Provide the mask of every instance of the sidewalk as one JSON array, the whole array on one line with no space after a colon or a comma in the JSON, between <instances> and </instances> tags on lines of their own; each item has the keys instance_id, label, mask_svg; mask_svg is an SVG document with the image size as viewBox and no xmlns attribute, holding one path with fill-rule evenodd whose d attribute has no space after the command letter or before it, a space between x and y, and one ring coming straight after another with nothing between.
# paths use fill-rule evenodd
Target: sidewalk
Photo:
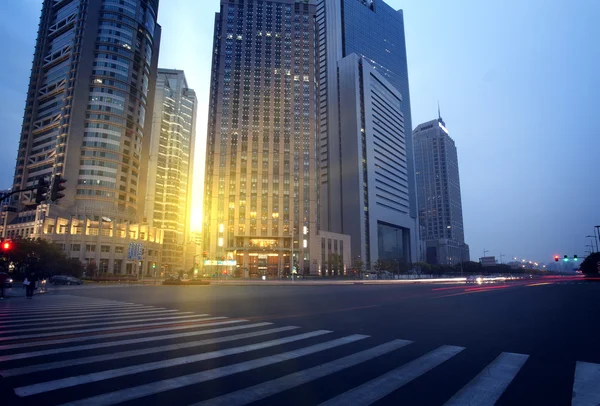
<instances>
[{"instance_id":1,"label":"sidewalk","mask_svg":"<svg viewBox=\"0 0 600 406\"><path fill-rule=\"evenodd\" d=\"M14 284L12 288L5 288L4 295L5 299L0 299L0 303L3 301L11 301L20 299L25 300L26 298L26 292L24 288L20 285L16 286ZM37 289L39 290L34 291L34 296L43 295L49 293L48 290L43 290Z\"/></svg>"}]
</instances>

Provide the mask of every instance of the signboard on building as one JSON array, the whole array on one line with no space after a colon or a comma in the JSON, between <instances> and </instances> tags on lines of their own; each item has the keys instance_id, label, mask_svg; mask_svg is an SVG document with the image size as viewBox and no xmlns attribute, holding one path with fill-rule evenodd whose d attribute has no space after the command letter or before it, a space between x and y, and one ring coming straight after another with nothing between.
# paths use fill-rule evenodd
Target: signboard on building
<instances>
[{"instance_id":1,"label":"signboard on building","mask_svg":"<svg viewBox=\"0 0 600 406\"><path fill-rule=\"evenodd\" d=\"M236 260L204 260L204 265L213 266L236 266L237 264Z\"/></svg>"}]
</instances>

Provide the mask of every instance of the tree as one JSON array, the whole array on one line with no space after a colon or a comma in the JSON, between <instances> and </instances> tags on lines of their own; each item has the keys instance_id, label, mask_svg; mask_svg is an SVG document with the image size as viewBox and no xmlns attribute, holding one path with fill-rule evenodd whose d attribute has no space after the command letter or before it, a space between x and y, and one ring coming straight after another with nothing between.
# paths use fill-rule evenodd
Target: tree
<instances>
[{"instance_id":1,"label":"tree","mask_svg":"<svg viewBox=\"0 0 600 406\"><path fill-rule=\"evenodd\" d=\"M425 262L418 262L414 264L414 266L415 272L418 277L422 274L430 274L431 272L431 265Z\"/></svg>"},{"instance_id":2,"label":"tree","mask_svg":"<svg viewBox=\"0 0 600 406\"><path fill-rule=\"evenodd\" d=\"M359 258L361 257L356 257L353 262L353 268L359 278L361 278L364 271L364 266L365 268L364 262Z\"/></svg>"},{"instance_id":3,"label":"tree","mask_svg":"<svg viewBox=\"0 0 600 406\"><path fill-rule=\"evenodd\" d=\"M9 263L13 265L16 273L22 275L28 272L35 272L44 276L61 273L76 276L80 276L83 270L81 264L78 260L69 259L57 244L41 239L12 239L13 244L11 248L0 260L2 268L8 268Z\"/></svg>"},{"instance_id":4,"label":"tree","mask_svg":"<svg viewBox=\"0 0 600 406\"><path fill-rule=\"evenodd\" d=\"M95 261L91 261L87 266L86 269L86 275L89 277L95 277L98 269Z\"/></svg>"},{"instance_id":5,"label":"tree","mask_svg":"<svg viewBox=\"0 0 600 406\"><path fill-rule=\"evenodd\" d=\"M600 276L600 253L593 253L586 258L581 264L581 270L584 275L589 276Z\"/></svg>"},{"instance_id":6,"label":"tree","mask_svg":"<svg viewBox=\"0 0 600 406\"><path fill-rule=\"evenodd\" d=\"M379 277L379 275L382 271L386 270L388 265L383 260L379 259L373 264L373 268L377 274Z\"/></svg>"},{"instance_id":7,"label":"tree","mask_svg":"<svg viewBox=\"0 0 600 406\"><path fill-rule=\"evenodd\" d=\"M329 257L329 264L333 273L334 272L335 275L339 275L342 273L339 271L343 270L343 259L341 255L335 253L331 253Z\"/></svg>"}]
</instances>

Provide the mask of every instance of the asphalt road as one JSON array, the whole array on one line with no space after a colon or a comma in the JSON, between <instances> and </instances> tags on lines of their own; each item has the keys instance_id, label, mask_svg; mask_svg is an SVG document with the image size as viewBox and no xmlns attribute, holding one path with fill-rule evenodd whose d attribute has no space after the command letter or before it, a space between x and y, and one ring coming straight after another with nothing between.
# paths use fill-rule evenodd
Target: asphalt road
<instances>
[{"instance_id":1,"label":"asphalt road","mask_svg":"<svg viewBox=\"0 0 600 406\"><path fill-rule=\"evenodd\" d=\"M195 404L218 405L256 404L265 405L373 404L442 405L596 405L600 404L600 305L600 283L574 281L530 280L486 285L425 285L261 286L207 286L185 287L161 286L88 286L56 288L29 301L13 298L0 303L0 384L10 404L70 404L184 405Z\"/></svg>"}]
</instances>

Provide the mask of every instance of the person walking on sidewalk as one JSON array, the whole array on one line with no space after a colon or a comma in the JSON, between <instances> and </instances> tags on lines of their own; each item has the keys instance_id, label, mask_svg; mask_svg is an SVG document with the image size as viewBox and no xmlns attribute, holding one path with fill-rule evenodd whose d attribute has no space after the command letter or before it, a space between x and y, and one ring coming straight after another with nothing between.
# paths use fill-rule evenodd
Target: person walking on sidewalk
<instances>
[{"instance_id":1,"label":"person walking on sidewalk","mask_svg":"<svg viewBox=\"0 0 600 406\"><path fill-rule=\"evenodd\" d=\"M0 272L0 300L4 299L5 285L6 281L8 278L8 274L4 272Z\"/></svg>"},{"instance_id":2,"label":"person walking on sidewalk","mask_svg":"<svg viewBox=\"0 0 600 406\"><path fill-rule=\"evenodd\" d=\"M34 292L37 280L37 276L36 276L35 272L33 272L27 276L26 281L29 283L25 285L26 291L26 297L30 299L33 297L33 292Z\"/></svg>"}]
</instances>

